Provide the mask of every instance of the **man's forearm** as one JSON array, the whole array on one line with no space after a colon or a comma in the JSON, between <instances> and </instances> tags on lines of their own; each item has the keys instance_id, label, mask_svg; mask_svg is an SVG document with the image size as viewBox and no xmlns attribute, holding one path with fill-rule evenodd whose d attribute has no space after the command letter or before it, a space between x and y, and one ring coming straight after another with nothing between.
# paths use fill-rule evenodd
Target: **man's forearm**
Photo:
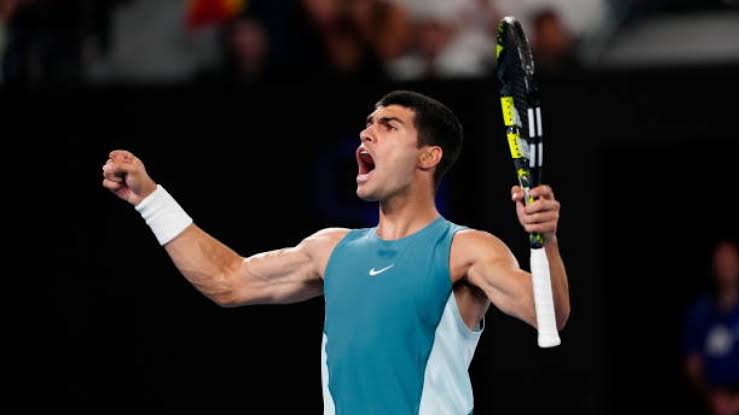
<instances>
[{"instance_id":1,"label":"man's forearm","mask_svg":"<svg viewBox=\"0 0 739 415\"><path fill-rule=\"evenodd\" d=\"M223 303L233 290L233 276L244 259L231 249L211 236L192 223L182 233L163 246L178 269L188 281L207 297L219 304Z\"/></svg>"},{"instance_id":2,"label":"man's forearm","mask_svg":"<svg viewBox=\"0 0 739 415\"><path fill-rule=\"evenodd\" d=\"M569 317L570 311L569 291L566 270L559 252L557 237L555 236L545 244L545 250L549 265L554 304L558 329L561 330L565 325Z\"/></svg>"},{"instance_id":3,"label":"man's forearm","mask_svg":"<svg viewBox=\"0 0 739 415\"><path fill-rule=\"evenodd\" d=\"M240 256L193 224L192 219L170 194L162 186L157 185L155 190L146 196L136 205L136 209L150 227L158 241L164 247L176 266L189 282L205 295L219 304L223 304L227 295L233 291L233 274L243 260Z\"/></svg>"}]
</instances>

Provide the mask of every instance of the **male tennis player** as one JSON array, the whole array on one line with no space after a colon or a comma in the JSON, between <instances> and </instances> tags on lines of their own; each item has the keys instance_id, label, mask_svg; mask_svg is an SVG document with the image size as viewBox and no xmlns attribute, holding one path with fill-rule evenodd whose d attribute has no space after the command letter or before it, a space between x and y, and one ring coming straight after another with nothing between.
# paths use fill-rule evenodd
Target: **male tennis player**
<instances>
[{"instance_id":1,"label":"male tennis player","mask_svg":"<svg viewBox=\"0 0 739 415\"><path fill-rule=\"evenodd\" d=\"M103 168L103 186L136 207L183 275L201 292L221 306L298 302L323 294L326 302L324 333L321 352L324 402L324 414L469 414L474 407L468 368L482 330L483 317L491 302L501 310L536 327L531 275L521 269L505 243L487 232L465 228L445 220L435 208L434 194L440 180L459 155L462 142L462 127L455 114L440 102L414 92L396 91L383 96L367 119L356 154L358 169L356 194L363 200L379 202L379 224L371 229L328 228L318 231L293 247L262 253L244 258L199 228L169 194L149 177L142 162L128 151L113 151ZM556 232L560 207L549 187L543 186L530 190L537 202L524 207L522 188L513 187L512 194L519 220L526 232L542 232L551 275L558 328L564 327L570 309L566 271L558 251Z\"/></svg>"}]
</instances>

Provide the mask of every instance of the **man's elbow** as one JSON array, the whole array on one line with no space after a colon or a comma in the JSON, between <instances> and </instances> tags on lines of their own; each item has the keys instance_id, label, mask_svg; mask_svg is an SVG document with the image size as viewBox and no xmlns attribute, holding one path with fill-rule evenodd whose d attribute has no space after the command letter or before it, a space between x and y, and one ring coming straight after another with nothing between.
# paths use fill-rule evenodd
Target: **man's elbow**
<instances>
[{"instance_id":1,"label":"man's elbow","mask_svg":"<svg viewBox=\"0 0 739 415\"><path fill-rule=\"evenodd\" d=\"M231 308L260 303L260 302L254 295L248 295L242 290L230 290L214 295L209 295L208 297L219 306L225 308Z\"/></svg>"},{"instance_id":2,"label":"man's elbow","mask_svg":"<svg viewBox=\"0 0 739 415\"><path fill-rule=\"evenodd\" d=\"M225 294L214 296L208 296L214 303L223 308L235 308L244 304L238 301L237 301L235 297L231 295Z\"/></svg>"},{"instance_id":3,"label":"man's elbow","mask_svg":"<svg viewBox=\"0 0 739 415\"><path fill-rule=\"evenodd\" d=\"M206 296L219 306L225 308L233 308L248 304L253 300L250 295L253 290L245 288L243 282L239 277L239 269L244 260L242 259L237 262L232 263L219 274L218 278L214 278L209 288L208 292L203 292Z\"/></svg>"},{"instance_id":4,"label":"man's elbow","mask_svg":"<svg viewBox=\"0 0 739 415\"><path fill-rule=\"evenodd\" d=\"M237 285L235 283L235 278L229 275L225 274L219 279L220 283L216 284L212 284L209 288L208 292L203 292L209 299L219 306L225 308L232 308L244 305L249 302L250 299L245 297L243 289L237 289Z\"/></svg>"}]
</instances>

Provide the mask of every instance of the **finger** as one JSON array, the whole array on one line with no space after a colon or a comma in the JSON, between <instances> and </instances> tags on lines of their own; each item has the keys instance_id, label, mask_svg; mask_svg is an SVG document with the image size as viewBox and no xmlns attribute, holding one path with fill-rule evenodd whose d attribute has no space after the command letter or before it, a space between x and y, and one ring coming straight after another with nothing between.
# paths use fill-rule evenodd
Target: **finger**
<instances>
[{"instance_id":1,"label":"finger","mask_svg":"<svg viewBox=\"0 0 739 415\"><path fill-rule=\"evenodd\" d=\"M527 224L523 226L527 233L539 233L544 234L553 232L557 229L554 225L550 223L544 224Z\"/></svg>"},{"instance_id":2,"label":"finger","mask_svg":"<svg viewBox=\"0 0 739 415\"><path fill-rule=\"evenodd\" d=\"M554 195L552 190L550 186L546 185L541 185L534 188L529 191L529 195L535 198L541 198L549 200L554 200Z\"/></svg>"},{"instance_id":3,"label":"finger","mask_svg":"<svg viewBox=\"0 0 739 415\"><path fill-rule=\"evenodd\" d=\"M109 157L114 160L118 159L129 160L129 161L135 159L135 157L131 152L124 150L115 150L110 152Z\"/></svg>"},{"instance_id":4,"label":"finger","mask_svg":"<svg viewBox=\"0 0 739 415\"><path fill-rule=\"evenodd\" d=\"M546 205L547 201L543 199L539 199L537 200L532 200L534 201L529 200L527 204L526 202L525 209L526 213L529 214L539 212L545 210L544 207Z\"/></svg>"},{"instance_id":5,"label":"finger","mask_svg":"<svg viewBox=\"0 0 739 415\"><path fill-rule=\"evenodd\" d=\"M108 159L105 164L101 168L103 176L105 177L112 167L113 161L110 159Z\"/></svg>"},{"instance_id":6,"label":"finger","mask_svg":"<svg viewBox=\"0 0 739 415\"><path fill-rule=\"evenodd\" d=\"M112 173L109 173L103 172L103 177L108 180L120 183L124 182L124 177L121 175L116 175Z\"/></svg>"},{"instance_id":7,"label":"finger","mask_svg":"<svg viewBox=\"0 0 739 415\"><path fill-rule=\"evenodd\" d=\"M129 173L135 170L133 164L124 162L117 162L115 161L102 167L105 175L114 175L121 176Z\"/></svg>"},{"instance_id":8,"label":"finger","mask_svg":"<svg viewBox=\"0 0 739 415\"><path fill-rule=\"evenodd\" d=\"M554 211L559 211L560 205L558 201L554 200L538 199L533 203L525 206L525 211L527 214L531 214L539 212Z\"/></svg>"},{"instance_id":9,"label":"finger","mask_svg":"<svg viewBox=\"0 0 739 415\"><path fill-rule=\"evenodd\" d=\"M115 191L119 189L123 186L122 183L113 181L106 178L107 179L104 179L102 183L104 187L112 191Z\"/></svg>"},{"instance_id":10,"label":"finger","mask_svg":"<svg viewBox=\"0 0 739 415\"><path fill-rule=\"evenodd\" d=\"M122 175L116 175L116 170L117 164L109 158L102 167L102 173L103 177L110 180L119 182L123 181Z\"/></svg>"},{"instance_id":11,"label":"finger","mask_svg":"<svg viewBox=\"0 0 739 415\"><path fill-rule=\"evenodd\" d=\"M513 201L520 200L524 197L524 193L523 189L519 186L518 185L514 185L511 190L511 196Z\"/></svg>"},{"instance_id":12,"label":"finger","mask_svg":"<svg viewBox=\"0 0 739 415\"><path fill-rule=\"evenodd\" d=\"M531 214L524 214L520 221L524 224L536 224L550 222L555 222L558 218L558 213L553 211L544 212Z\"/></svg>"},{"instance_id":13,"label":"finger","mask_svg":"<svg viewBox=\"0 0 739 415\"><path fill-rule=\"evenodd\" d=\"M525 210L527 214L531 214L544 211L551 210L552 206L550 201L547 201L543 199L539 199L525 205Z\"/></svg>"},{"instance_id":14,"label":"finger","mask_svg":"<svg viewBox=\"0 0 739 415\"><path fill-rule=\"evenodd\" d=\"M516 210L519 221L522 221L523 217L526 216L525 207L524 203L520 200L518 200L514 203L516 203Z\"/></svg>"}]
</instances>

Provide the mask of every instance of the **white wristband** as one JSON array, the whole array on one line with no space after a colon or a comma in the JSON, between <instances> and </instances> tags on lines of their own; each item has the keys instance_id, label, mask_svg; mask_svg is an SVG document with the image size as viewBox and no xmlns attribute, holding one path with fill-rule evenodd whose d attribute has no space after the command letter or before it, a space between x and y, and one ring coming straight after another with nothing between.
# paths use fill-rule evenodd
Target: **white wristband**
<instances>
[{"instance_id":1,"label":"white wristband","mask_svg":"<svg viewBox=\"0 0 739 415\"><path fill-rule=\"evenodd\" d=\"M182 232L192 223L192 220L176 201L161 185L157 185L157 189L141 201L135 208L153 231L160 245L164 245L173 239Z\"/></svg>"}]
</instances>

